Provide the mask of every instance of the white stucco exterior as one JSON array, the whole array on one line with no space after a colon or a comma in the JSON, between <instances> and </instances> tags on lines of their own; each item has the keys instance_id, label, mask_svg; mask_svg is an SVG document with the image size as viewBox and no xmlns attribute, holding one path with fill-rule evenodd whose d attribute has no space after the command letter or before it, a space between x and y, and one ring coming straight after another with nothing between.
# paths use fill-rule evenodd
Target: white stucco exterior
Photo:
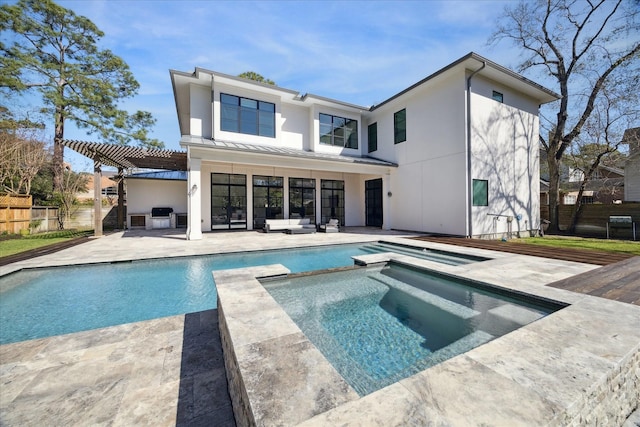
<instances>
[{"instance_id":1,"label":"white stucco exterior","mask_svg":"<svg viewBox=\"0 0 640 427\"><path fill-rule=\"evenodd\" d=\"M246 220L246 230L258 226L253 183L253 176L282 177L282 188L278 188L278 214L287 219L296 213L289 210L289 178L315 179L315 219L318 224L327 218L327 205L333 196L322 196L322 180L334 180L344 186L343 215L340 220L347 226L363 226L380 219L367 212L367 202L381 205L383 228L456 235L497 236L511 228L512 232L534 230L539 226L538 111L539 104L555 100L555 94L492 62L472 53L376 106L364 107L255 82L199 68L193 73L171 72L182 138L181 145L188 151L189 181L180 196L189 213L188 239L199 239L201 232L211 231L213 218L225 217L224 212L213 215L212 204L224 203L212 196L212 173L246 176L246 211L227 208L227 215L235 214L240 225ZM274 104L275 136L260 136L222 130L221 94ZM357 121L357 149L321 143L320 114ZM471 191L473 180L486 180L488 184L487 206L473 206ZM404 109L406 113L406 140L394 144L394 113ZM368 152L368 125L377 125L377 150ZM382 180L370 194L383 196L367 200L366 183L370 180ZM503 98L497 101L495 91Z\"/></svg>"}]
</instances>

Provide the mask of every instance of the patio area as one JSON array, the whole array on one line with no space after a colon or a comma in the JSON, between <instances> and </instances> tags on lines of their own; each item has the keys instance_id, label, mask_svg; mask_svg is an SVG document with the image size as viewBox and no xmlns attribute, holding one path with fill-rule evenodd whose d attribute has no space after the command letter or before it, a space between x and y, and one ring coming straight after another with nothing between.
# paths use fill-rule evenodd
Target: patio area
<instances>
[{"instance_id":1,"label":"patio area","mask_svg":"<svg viewBox=\"0 0 640 427\"><path fill-rule=\"evenodd\" d=\"M0 424L9 426L45 423L52 425L204 425L235 426L228 392L218 325L218 314L216 309L201 312L0 346ZM384 239L403 241L412 233L390 232L367 228L352 228L340 233L291 235L247 232L205 234L201 241L186 241L183 233L163 230L114 233L56 253L0 267L0 276L25 268L157 258L373 241ZM523 292L535 290L549 297L569 302L580 301L591 310L623 313L626 319L621 327L625 334L616 342L634 350L621 356L626 362L638 364L640 333L626 326L636 320L640 321L640 309L632 305L609 301L599 306L600 298L578 294L546 285L584 273L597 271L595 265L424 242L425 246L487 256L494 259L475 266L460 268L476 280L512 282ZM601 356L590 355L601 368L612 363ZM638 393L637 378L635 384L627 385L631 393ZM403 414L398 414L395 421L402 424ZM331 424L331 416L323 420ZM565 400L561 393L556 400Z\"/></svg>"}]
</instances>

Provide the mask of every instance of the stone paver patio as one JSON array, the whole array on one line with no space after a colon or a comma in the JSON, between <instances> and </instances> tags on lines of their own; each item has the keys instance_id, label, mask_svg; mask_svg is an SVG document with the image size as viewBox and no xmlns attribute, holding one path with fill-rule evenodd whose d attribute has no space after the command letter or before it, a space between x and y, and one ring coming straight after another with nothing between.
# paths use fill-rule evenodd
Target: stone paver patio
<instances>
[{"instance_id":1,"label":"stone paver patio","mask_svg":"<svg viewBox=\"0 0 640 427\"><path fill-rule=\"evenodd\" d=\"M218 327L218 313L216 309L201 312L0 346L0 426L33 425L200 425L235 426L228 392ZM302 235L272 234L245 232L205 234L202 241L185 241L184 233L159 231L115 233L60 252L0 267L0 276L25 268L206 254L373 241L381 239L401 239L411 233L389 232L365 228L354 228L342 233ZM584 296L542 285L593 270L597 266L428 243L432 247L472 254L490 254L493 260L456 269L472 279L513 283L514 288L523 292L535 291L548 297L570 302L583 300ZM625 328L625 342L634 344L637 357L640 339ZM524 333L513 335L505 349L519 348L518 337L531 338ZM508 375L512 371L499 362L492 370ZM339 411L314 420L330 424ZM616 311L616 301L604 304L605 312ZM598 310L598 298L589 297L594 310ZM636 307L629 306L627 317L634 318ZM485 353L493 348L501 349L497 340ZM554 398L565 399L560 391ZM403 413L394 419L401 423ZM520 381L530 381L525 374Z\"/></svg>"}]
</instances>

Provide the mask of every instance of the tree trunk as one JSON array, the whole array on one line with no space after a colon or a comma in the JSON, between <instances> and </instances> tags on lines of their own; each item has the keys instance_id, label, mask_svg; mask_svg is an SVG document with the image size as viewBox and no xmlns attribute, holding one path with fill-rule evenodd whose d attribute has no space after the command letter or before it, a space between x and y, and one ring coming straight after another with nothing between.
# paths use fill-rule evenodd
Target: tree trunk
<instances>
[{"instance_id":1,"label":"tree trunk","mask_svg":"<svg viewBox=\"0 0 640 427\"><path fill-rule=\"evenodd\" d=\"M582 198L583 193L586 186L586 181L583 182L579 190L575 204L575 207L572 216L569 228L568 230L570 234L575 234L576 226L582 212L583 207Z\"/></svg>"},{"instance_id":2,"label":"tree trunk","mask_svg":"<svg viewBox=\"0 0 640 427\"><path fill-rule=\"evenodd\" d=\"M62 107L56 107L55 118L54 148L53 159L53 191L62 191L63 187L64 155L64 147L61 140L64 138L64 115Z\"/></svg>"},{"instance_id":3,"label":"tree trunk","mask_svg":"<svg viewBox=\"0 0 640 427\"><path fill-rule=\"evenodd\" d=\"M555 233L559 232L559 209L558 209L560 197L559 191L560 175L559 171L560 169L560 161L556 159L555 155L547 154L547 159L549 170L549 220L550 222L548 232Z\"/></svg>"}]
</instances>

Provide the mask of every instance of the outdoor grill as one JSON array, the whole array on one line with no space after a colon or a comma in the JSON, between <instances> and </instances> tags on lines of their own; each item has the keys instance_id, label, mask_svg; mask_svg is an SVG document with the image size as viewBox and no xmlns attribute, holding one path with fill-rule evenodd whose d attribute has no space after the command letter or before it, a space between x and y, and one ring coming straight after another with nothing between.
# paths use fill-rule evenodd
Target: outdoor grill
<instances>
[{"instance_id":1,"label":"outdoor grill","mask_svg":"<svg viewBox=\"0 0 640 427\"><path fill-rule=\"evenodd\" d=\"M173 212L173 208L169 207L154 207L151 211L151 220L153 229L171 228L171 216Z\"/></svg>"}]
</instances>

